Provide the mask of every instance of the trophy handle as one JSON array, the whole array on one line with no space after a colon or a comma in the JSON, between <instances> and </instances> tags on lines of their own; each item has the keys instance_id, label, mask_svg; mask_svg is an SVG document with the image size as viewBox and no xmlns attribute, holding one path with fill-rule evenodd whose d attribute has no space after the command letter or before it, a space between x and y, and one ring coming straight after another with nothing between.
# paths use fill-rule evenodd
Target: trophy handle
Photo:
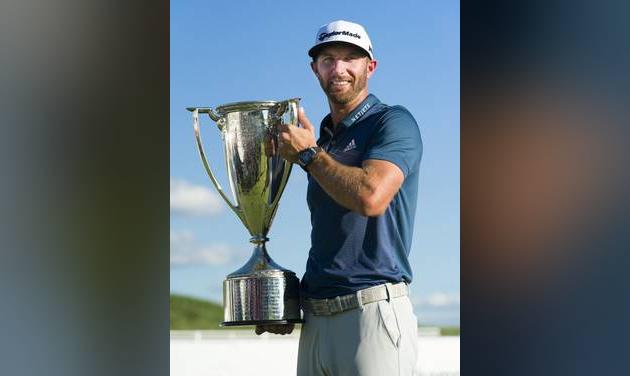
<instances>
[{"instance_id":1,"label":"trophy handle","mask_svg":"<svg viewBox=\"0 0 630 376\"><path fill-rule=\"evenodd\" d=\"M222 128L221 119L211 108L186 108L193 113L193 126L199 153L201 159L207 173L215 187L223 199L241 221L245 224L242 210L238 205L234 205L224 192L220 184L214 174L206 157L201 138L200 129L199 113L207 113L212 120L218 123L220 129Z\"/></svg>"},{"instance_id":2,"label":"trophy handle","mask_svg":"<svg viewBox=\"0 0 630 376\"><path fill-rule=\"evenodd\" d=\"M299 101L302 99L298 97L280 102L277 106L275 110L275 116L280 117L283 115L290 106L292 111L288 112L293 115L289 119L289 123L295 123L296 126L300 126L297 120L297 112L299 108ZM293 164L285 161L285 166L281 180L285 182L288 180ZM284 185L276 194L272 201L268 206L274 208L276 208L284 190ZM271 216L275 215L275 210L274 212Z\"/></svg>"}]
</instances>

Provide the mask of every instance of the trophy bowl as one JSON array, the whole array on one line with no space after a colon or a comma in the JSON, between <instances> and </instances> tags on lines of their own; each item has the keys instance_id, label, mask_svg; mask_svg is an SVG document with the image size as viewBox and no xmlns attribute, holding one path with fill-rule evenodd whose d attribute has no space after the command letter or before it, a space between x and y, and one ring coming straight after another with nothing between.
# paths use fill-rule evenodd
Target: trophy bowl
<instances>
[{"instance_id":1,"label":"trophy bowl","mask_svg":"<svg viewBox=\"0 0 630 376\"><path fill-rule=\"evenodd\" d=\"M223 199L241 221L251 235L250 242L254 244L253 254L245 265L227 276L223 283L224 326L301 323L299 297L299 281L294 272L280 266L272 260L266 249L267 235L291 171L292 164L279 156L278 149L278 125L285 124L297 126L297 113L299 106L299 97L282 101L255 101L231 103L218 106L214 110L209 107L189 107L193 117L193 126L201 161L211 181ZM233 201L226 195L214 174L206 157L201 137L199 114L207 114L217 124L222 140L227 175L231 190Z\"/></svg>"}]
</instances>

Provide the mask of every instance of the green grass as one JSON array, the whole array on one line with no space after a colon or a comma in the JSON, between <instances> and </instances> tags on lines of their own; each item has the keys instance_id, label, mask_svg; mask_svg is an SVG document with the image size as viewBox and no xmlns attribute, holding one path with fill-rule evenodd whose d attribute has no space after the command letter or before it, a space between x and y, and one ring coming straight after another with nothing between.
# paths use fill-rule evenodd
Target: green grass
<instances>
[{"instance_id":1,"label":"green grass","mask_svg":"<svg viewBox=\"0 0 630 376\"><path fill-rule=\"evenodd\" d=\"M216 329L222 329L219 325L223 320L223 308L219 304L194 298L177 295L170 295L170 330L193 330Z\"/></svg>"},{"instance_id":2,"label":"green grass","mask_svg":"<svg viewBox=\"0 0 630 376\"><path fill-rule=\"evenodd\" d=\"M440 335L443 336L459 336L460 334L460 328L458 327L441 327L440 330Z\"/></svg>"}]
</instances>

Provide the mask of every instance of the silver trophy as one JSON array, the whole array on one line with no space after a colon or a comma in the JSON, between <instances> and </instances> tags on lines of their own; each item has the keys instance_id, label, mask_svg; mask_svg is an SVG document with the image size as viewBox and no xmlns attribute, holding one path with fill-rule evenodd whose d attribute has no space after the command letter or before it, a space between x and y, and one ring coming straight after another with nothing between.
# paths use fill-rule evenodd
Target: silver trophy
<instances>
[{"instance_id":1,"label":"silver trophy","mask_svg":"<svg viewBox=\"0 0 630 376\"><path fill-rule=\"evenodd\" d=\"M295 273L280 266L273 261L266 250L267 236L281 196L290 174L292 164L278 155L278 124L298 125L297 118L299 98L282 101L264 101L231 103L219 106L214 110L207 107L186 108L192 112L194 131L201 160L212 182L221 196L249 231L254 248L252 255L245 265L227 276L223 283L224 317L223 326L296 323L301 322L299 302L299 281ZM206 157L201 139L199 114L207 113L217 125L222 139L228 179L235 204L226 196L215 176Z\"/></svg>"}]
</instances>

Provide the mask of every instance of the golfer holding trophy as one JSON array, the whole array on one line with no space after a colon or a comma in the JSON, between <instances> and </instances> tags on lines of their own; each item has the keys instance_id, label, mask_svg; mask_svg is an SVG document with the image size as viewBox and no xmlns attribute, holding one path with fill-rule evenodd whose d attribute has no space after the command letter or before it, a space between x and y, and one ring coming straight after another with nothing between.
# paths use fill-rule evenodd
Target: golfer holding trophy
<instances>
[{"instance_id":1,"label":"golfer holding trophy","mask_svg":"<svg viewBox=\"0 0 630 376\"><path fill-rule=\"evenodd\" d=\"M255 247L253 255L244 267L229 275L224 282L225 325L257 325L256 332L290 333L295 323L300 322L300 307L304 313L304 322L301 328L297 370L297 375L412 375L417 357L417 319L408 296L412 273L408 259L413 232L422 144L418 125L408 110L402 106L386 105L368 91L367 83L377 66L371 42L365 29L360 24L339 20L322 26L317 32L314 45L308 50L312 70L328 100L330 112L321 122L319 138L315 138L315 129L295 99L277 102L244 102L220 106L214 111L208 108L191 108L199 150L206 170L221 195L250 232ZM299 286L295 274L273 263L265 248L266 236L291 169L291 163L297 163L308 173L307 201L311 216L311 243L305 273ZM199 134L199 116L205 112L216 122L222 134L229 180L236 202L231 203L220 188L205 158Z\"/></svg>"}]
</instances>

